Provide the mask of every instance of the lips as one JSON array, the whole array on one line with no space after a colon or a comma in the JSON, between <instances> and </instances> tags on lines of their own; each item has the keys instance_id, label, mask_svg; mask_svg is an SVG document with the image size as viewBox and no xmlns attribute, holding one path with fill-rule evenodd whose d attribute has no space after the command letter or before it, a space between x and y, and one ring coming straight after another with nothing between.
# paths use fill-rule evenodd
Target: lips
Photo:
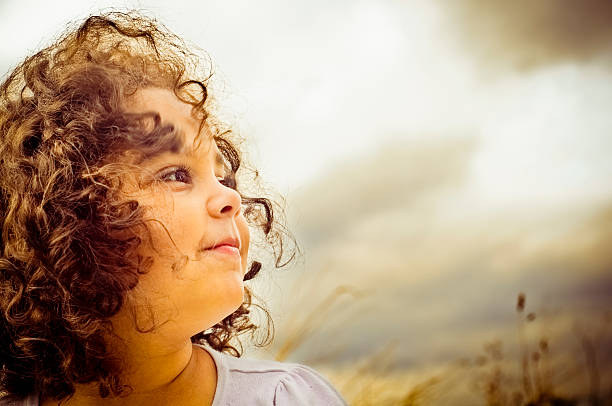
<instances>
[{"instance_id":1,"label":"lips","mask_svg":"<svg viewBox=\"0 0 612 406\"><path fill-rule=\"evenodd\" d=\"M231 247L235 248L239 250L240 248L240 243L239 239L231 237L228 237L218 242L211 244L205 248L203 249L206 250L212 250L224 247Z\"/></svg>"},{"instance_id":2,"label":"lips","mask_svg":"<svg viewBox=\"0 0 612 406\"><path fill-rule=\"evenodd\" d=\"M218 254L224 254L229 255L236 256L240 257L240 239L232 237L228 237L218 241L210 244L202 251Z\"/></svg>"}]
</instances>

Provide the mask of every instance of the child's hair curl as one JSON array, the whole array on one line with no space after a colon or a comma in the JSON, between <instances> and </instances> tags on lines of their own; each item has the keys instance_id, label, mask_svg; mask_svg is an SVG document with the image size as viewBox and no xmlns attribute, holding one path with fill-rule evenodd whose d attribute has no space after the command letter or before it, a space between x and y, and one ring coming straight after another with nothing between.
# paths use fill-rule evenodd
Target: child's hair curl
<instances>
[{"instance_id":1,"label":"child's hair curl","mask_svg":"<svg viewBox=\"0 0 612 406\"><path fill-rule=\"evenodd\" d=\"M135 200L120 199L121 172L116 169L116 158L130 149L143 159L161 152L177 150L181 145L171 126L161 124L159 115L127 113L125 101L141 88L152 87L171 89L182 101L192 104L194 112L211 131L220 150L235 175L241 164L240 154L227 131L221 131L206 106L209 76L200 73L199 58L180 39L154 20L135 13L114 12L88 18L79 28L22 62L0 86L0 220L2 226L0 244L0 391L18 398L37 391L41 397L62 399L74 393L76 384L97 382L102 397L125 394L127 388L121 378L121 363L109 349L105 338L113 334L109 318L117 313L124 303L127 292L137 285L139 274L145 272L151 261L137 253L143 237L136 230L143 226L143 209ZM192 342L206 343L216 349L240 357L240 352L229 343L232 338L257 327L250 321L251 292L246 288L244 302L236 311L211 328L192 337ZM261 227L268 242L276 247L277 265L282 254L281 234L276 231L271 200L242 196L246 216L251 225ZM253 262L244 280L253 278L261 267L261 263Z\"/></svg>"}]
</instances>

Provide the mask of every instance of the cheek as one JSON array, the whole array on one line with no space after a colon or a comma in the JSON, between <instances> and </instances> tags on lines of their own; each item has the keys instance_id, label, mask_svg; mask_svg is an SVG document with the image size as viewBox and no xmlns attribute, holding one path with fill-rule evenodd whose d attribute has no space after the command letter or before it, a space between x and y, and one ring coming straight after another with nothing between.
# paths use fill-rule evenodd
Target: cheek
<instances>
[{"instance_id":1,"label":"cheek","mask_svg":"<svg viewBox=\"0 0 612 406\"><path fill-rule=\"evenodd\" d=\"M148 231L142 234L143 240L140 248L141 254L151 257L158 263L171 266L176 260L184 255L193 256L197 243L201 238L201 232L204 228L201 218L196 215L196 211L188 204L181 200L173 200L161 195L156 202L143 204L146 208L144 218L150 220L145 223Z\"/></svg>"}]
</instances>

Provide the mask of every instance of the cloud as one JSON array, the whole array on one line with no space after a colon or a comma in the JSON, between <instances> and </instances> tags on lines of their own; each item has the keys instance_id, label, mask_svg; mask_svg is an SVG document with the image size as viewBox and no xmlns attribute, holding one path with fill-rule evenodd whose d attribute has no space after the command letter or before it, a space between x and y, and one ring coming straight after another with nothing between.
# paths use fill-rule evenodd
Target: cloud
<instances>
[{"instance_id":1,"label":"cloud","mask_svg":"<svg viewBox=\"0 0 612 406\"><path fill-rule=\"evenodd\" d=\"M461 184L469 172L470 160L478 145L477 139L469 137L453 139L445 139L433 137L427 140L388 143L369 153L329 167L323 171L323 175L291 198L289 206L296 208L293 212L295 225L299 229L300 237L307 243L327 240L355 226L361 220L395 209L404 210L422 204L425 199L443 191Z\"/></svg>"},{"instance_id":2,"label":"cloud","mask_svg":"<svg viewBox=\"0 0 612 406\"><path fill-rule=\"evenodd\" d=\"M583 62L607 56L607 63L612 64L608 54L612 49L612 3L608 0L559 1L555 0L541 0L537 1L525 0L508 1L500 0L468 0L459 2L445 2L441 7L450 17L452 31L461 33L460 38L465 40L465 47L480 57L487 65L499 67L508 65L520 70L527 70L543 65L574 61Z\"/></svg>"},{"instance_id":3,"label":"cloud","mask_svg":"<svg viewBox=\"0 0 612 406\"><path fill-rule=\"evenodd\" d=\"M380 233L368 236L369 243L342 250L337 248L342 243L327 241L332 247L328 250L319 249L313 256L324 256L326 260L307 262L310 279L301 279L285 292L298 303L285 308L287 318L303 319L331 286L348 285L361 292L363 296L341 298L322 314L321 329L316 329L294 355L298 359L331 359L336 363L351 362L368 354L390 341L398 342L396 362L399 368L411 368L420 365L474 355L487 340L512 337L516 334L515 305L517 292L527 292L528 311L543 312L562 319L590 322L611 305L610 294L612 260L603 252L593 258L599 247L612 244L610 234L600 232L612 224L588 222L561 232L548 232L564 218L552 215L540 222L523 225L518 232L507 232L511 223L525 221L520 217L500 213L498 219L484 218L475 226L478 232L447 227L430 230L427 243L405 243L412 238L395 241L392 246L404 246L404 250L394 257L380 240ZM565 343L573 339L571 329L564 328L549 332L557 351L563 351ZM282 343L284 333L282 319L277 339ZM396 217L396 228L406 227L401 217ZM393 223L385 223L384 228L393 228ZM339 350L328 343L340 343ZM535 240L540 240L537 247L533 246ZM345 247L354 242L346 240Z\"/></svg>"},{"instance_id":4,"label":"cloud","mask_svg":"<svg viewBox=\"0 0 612 406\"><path fill-rule=\"evenodd\" d=\"M563 317L587 320L609 307L612 261L606 248L612 244L612 203L573 206L563 202L545 211L526 207L484 212L470 192L471 160L479 144L476 139L448 139L439 142L432 139L429 143L393 145L332 167L291 201L290 207L298 213L294 222L305 254L303 266L280 283L283 317L278 320L277 346L315 309L315 329L304 334L309 338L291 355L297 360L326 360L339 363L355 361L391 341L398 342L396 361L401 368L474 355L485 341L515 334L515 303L518 292L527 292L529 312L546 309ZM321 309L316 306L327 297L336 297ZM339 286L349 287L341 294L333 291ZM571 335L571 331L564 330L557 334Z\"/></svg>"}]
</instances>

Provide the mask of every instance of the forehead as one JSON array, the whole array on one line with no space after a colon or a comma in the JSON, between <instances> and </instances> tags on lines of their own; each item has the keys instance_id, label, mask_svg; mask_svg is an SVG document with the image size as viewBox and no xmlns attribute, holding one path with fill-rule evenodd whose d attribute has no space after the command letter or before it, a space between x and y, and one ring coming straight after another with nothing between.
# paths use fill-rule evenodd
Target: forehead
<instances>
[{"instance_id":1,"label":"forehead","mask_svg":"<svg viewBox=\"0 0 612 406\"><path fill-rule=\"evenodd\" d=\"M195 116L193 112L193 106L180 100L171 90L162 88L151 87L141 89L128 99L126 108L129 112L136 113L144 113L153 112L159 114L162 124L169 124L173 126L176 132L183 140L183 148L182 152L189 154L195 154L197 151L199 154L211 152L215 155L220 154L215 142L211 142L213 138L207 126L201 126L201 119Z\"/></svg>"},{"instance_id":2,"label":"forehead","mask_svg":"<svg viewBox=\"0 0 612 406\"><path fill-rule=\"evenodd\" d=\"M173 92L168 89L151 87L139 90L127 100L126 108L129 112L136 113L156 112L160 115L162 123L172 124L176 127L195 135L199 134L201 120L195 117L191 105L180 100Z\"/></svg>"}]
</instances>

